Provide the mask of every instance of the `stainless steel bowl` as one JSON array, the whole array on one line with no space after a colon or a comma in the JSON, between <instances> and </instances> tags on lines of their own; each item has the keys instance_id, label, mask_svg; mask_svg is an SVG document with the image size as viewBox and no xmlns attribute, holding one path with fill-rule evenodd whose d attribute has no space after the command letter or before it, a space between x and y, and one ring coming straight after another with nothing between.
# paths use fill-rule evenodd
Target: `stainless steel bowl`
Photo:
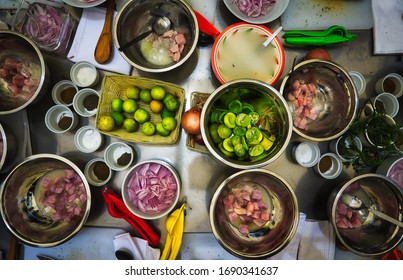
<instances>
[{"instance_id":1,"label":"stainless steel bowl","mask_svg":"<svg viewBox=\"0 0 403 280\"><path fill-rule=\"evenodd\" d=\"M18 147L17 139L12 131L7 125L0 123L0 173L3 173L8 171L11 167L17 153Z\"/></svg>"},{"instance_id":2,"label":"stainless steel bowl","mask_svg":"<svg viewBox=\"0 0 403 280\"><path fill-rule=\"evenodd\" d=\"M383 255L397 247L403 239L403 229L376 216L364 209L360 210L352 210L348 208L347 212L344 212L346 202L345 195L358 197L367 207L372 207L400 221L403 221L403 191L397 183L383 175L368 173L356 177L334 188L329 196L327 206L328 216L339 240L347 249L356 254L366 257L374 257Z\"/></svg>"},{"instance_id":3,"label":"stainless steel bowl","mask_svg":"<svg viewBox=\"0 0 403 280\"><path fill-rule=\"evenodd\" d=\"M171 22L171 29L176 31L185 35L186 41L181 57L179 61L170 63L165 65L157 65L146 60L140 49L140 41L127 48L119 52L126 61L138 69L147 72L166 72L176 68L186 62L194 51L197 45L199 33L199 28L196 16L192 8L186 1L180 0L171 0L167 1L161 0L129 0L120 8L116 16L113 27L113 36L114 44L118 49L138 35L151 29L152 23L158 15L162 15L168 17Z\"/></svg>"},{"instance_id":4,"label":"stainless steel bowl","mask_svg":"<svg viewBox=\"0 0 403 280\"><path fill-rule=\"evenodd\" d=\"M230 253L238 257L248 259L259 259L271 257L283 250L292 239L296 233L299 221L299 212L297 199L291 186L279 175L271 171L265 169L241 170L226 179L219 185L212 198L209 208L209 218L213 233L215 237L222 247ZM229 210L224 203L224 199L233 194L233 189L236 188L242 189L246 186L262 190L262 196L271 216L270 220L263 226L252 231L252 226L253 222L248 223L250 231L248 235L240 233L238 223L241 221L239 217L231 223L229 219L229 214L233 210Z\"/></svg>"},{"instance_id":5,"label":"stainless steel bowl","mask_svg":"<svg viewBox=\"0 0 403 280\"><path fill-rule=\"evenodd\" d=\"M316 59L301 62L291 69L284 78L280 87L280 91L284 96L288 103L293 116L293 129L296 133L305 138L314 141L328 141L337 138L347 131L357 114L358 102L358 96L352 80L348 72L339 65L334 62ZM303 81L304 85L313 84L316 90L313 100L313 105L314 109L310 110L310 103L304 105L303 100L299 101L295 99L298 94L298 87L293 83L296 81ZM308 113L312 112L315 113L305 118L306 126L301 124L298 119L304 112L299 113L299 108L308 109ZM299 89L301 93L301 87Z\"/></svg>"},{"instance_id":6,"label":"stainless steel bowl","mask_svg":"<svg viewBox=\"0 0 403 280\"><path fill-rule=\"evenodd\" d=\"M11 171L3 182L0 191L0 210L2 219L10 232L22 242L31 246L46 247L56 246L66 241L78 233L88 218L91 204L91 194L89 185L83 173L74 163L63 157L51 154L38 154L26 158ZM66 169L76 178L67 180L72 184L56 183L59 179L66 180L71 177L65 174ZM50 206L51 201L54 205ZM73 214L69 214L73 210Z\"/></svg>"},{"instance_id":7,"label":"stainless steel bowl","mask_svg":"<svg viewBox=\"0 0 403 280\"><path fill-rule=\"evenodd\" d=\"M209 97L204 104L201 114L201 133L207 148L214 158L223 163L229 166L240 169L246 169L259 168L267 165L273 162L282 155L290 140L292 133L292 117L285 100L275 88L263 82L250 79L233 80L218 87ZM264 157L252 160L241 160L238 158L234 158L224 154L220 148L218 143L214 142L209 130L211 123L211 118L212 112L216 109L222 107L222 99L238 99L243 102L260 106L261 108L259 125L267 134L274 133L276 138L273 144ZM265 130L265 124L269 126L269 131Z\"/></svg>"},{"instance_id":8,"label":"stainless steel bowl","mask_svg":"<svg viewBox=\"0 0 403 280\"><path fill-rule=\"evenodd\" d=\"M46 65L42 54L40 50L34 42L26 36L14 31L0 30L0 68L1 72L0 77L0 115L5 115L15 113L25 108L29 105L39 100L46 92L50 80L49 77L49 71ZM21 72L24 77L28 76L30 80L36 83L35 87L30 89L30 94L26 95L21 86L18 94L12 94L10 88L13 88L15 83L10 81L11 71L7 70L6 59L10 59L18 62L25 66L23 72ZM6 68L8 74L3 74Z\"/></svg>"}]
</instances>

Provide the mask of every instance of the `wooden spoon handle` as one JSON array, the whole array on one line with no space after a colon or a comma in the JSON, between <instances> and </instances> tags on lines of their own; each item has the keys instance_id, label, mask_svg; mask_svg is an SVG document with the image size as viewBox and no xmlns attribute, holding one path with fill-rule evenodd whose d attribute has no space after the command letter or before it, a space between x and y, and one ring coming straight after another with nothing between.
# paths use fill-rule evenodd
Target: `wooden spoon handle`
<instances>
[{"instance_id":1,"label":"wooden spoon handle","mask_svg":"<svg viewBox=\"0 0 403 280\"><path fill-rule=\"evenodd\" d=\"M113 18L115 0L108 0L106 13L104 25L101 33L95 48L94 57L96 61L100 64L102 64L108 61L111 55L112 45L113 45L112 38L111 29Z\"/></svg>"},{"instance_id":2,"label":"wooden spoon handle","mask_svg":"<svg viewBox=\"0 0 403 280\"><path fill-rule=\"evenodd\" d=\"M103 31L101 32L105 33L107 32L111 33L111 28L113 20L113 16L115 3L115 0L108 0L106 13L104 26L103 27Z\"/></svg>"}]
</instances>

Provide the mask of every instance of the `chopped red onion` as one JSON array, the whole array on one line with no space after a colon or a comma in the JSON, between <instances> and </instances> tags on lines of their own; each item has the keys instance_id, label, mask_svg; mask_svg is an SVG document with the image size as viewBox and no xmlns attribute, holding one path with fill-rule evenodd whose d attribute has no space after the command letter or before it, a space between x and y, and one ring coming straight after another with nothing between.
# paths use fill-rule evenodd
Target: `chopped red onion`
<instances>
[{"instance_id":1,"label":"chopped red onion","mask_svg":"<svg viewBox=\"0 0 403 280\"><path fill-rule=\"evenodd\" d=\"M274 6L276 2L276 0L233 0L233 2L232 3L238 7L240 11L249 17L254 18L260 17L260 16L268 14L271 11Z\"/></svg>"},{"instance_id":2,"label":"chopped red onion","mask_svg":"<svg viewBox=\"0 0 403 280\"><path fill-rule=\"evenodd\" d=\"M170 207L175 201L178 186L175 177L169 169L164 166L157 163L145 163L134 170L133 175L128 181L128 190L129 198L132 204L141 211L148 214L159 213Z\"/></svg>"}]
</instances>

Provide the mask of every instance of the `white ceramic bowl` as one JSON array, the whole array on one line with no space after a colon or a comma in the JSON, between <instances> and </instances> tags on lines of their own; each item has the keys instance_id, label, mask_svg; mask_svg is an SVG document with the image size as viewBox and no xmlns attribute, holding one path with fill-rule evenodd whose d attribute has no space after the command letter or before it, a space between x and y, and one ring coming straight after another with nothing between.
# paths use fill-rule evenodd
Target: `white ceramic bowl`
<instances>
[{"instance_id":1,"label":"white ceramic bowl","mask_svg":"<svg viewBox=\"0 0 403 280\"><path fill-rule=\"evenodd\" d=\"M78 91L73 100L73 107L77 113L81 116L86 117L90 117L96 114L99 101L99 94L96 90L89 88L85 88Z\"/></svg>"},{"instance_id":2,"label":"white ceramic bowl","mask_svg":"<svg viewBox=\"0 0 403 280\"><path fill-rule=\"evenodd\" d=\"M341 159L335 154L333 153L324 153L320 158L318 162L315 166L315 171L321 176L326 179L334 179L338 177L341 173L343 168Z\"/></svg>"},{"instance_id":3,"label":"white ceramic bowl","mask_svg":"<svg viewBox=\"0 0 403 280\"><path fill-rule=\"evenodd\" d=\"M53 103L69 106L73 104L73 99L76 94L77 94L78 90L77 86L70 80L62 80L58 82L57 82L52 89L52 100L55 102Z\"/></svg>"},{"instance_id":4,"label":"white ceramic bowl","mask_svg":"<svg viewBox=\"0 0 403 280\"><path fill-rule=\"evenodd\" d=\"M273 21L281 16L285 11L288 6L289 2L289 0L277 0L273 6L270 6L268 10L269 12L264 15L258 16L260 17L255 17L249 16L240 10L237 5L233 3L235 1L233 0L223 0L224 3L230 12L235 15L235 16L241 20L249 23L260 24L265 24ZM240 0L236 2L243 2Z\"/></svg>"},{"instance_id":5,"label":"white ceramic bowl","mask_svg":"<svg viewBox=\"0 0 403 280\"><path fill-rule=\"evenodd\" d=\"M77 126L78 122L78 118L77 114L70 109L66 105L62 105L58 104L53 106L46 112L45 117L45 124L47 128L51 131L55 133L62 133L73 130Z\"/></svg>"},{"instance_id":6,"label":"white ceramic bowl","mask_svg":"<svg viewBox=\"0 0 403 280\"><path fill-rule=\"evenodd\" d=\"M104 186L111 178L113 174L113 171L109 168L103 158L94 158L87 163L84 170L84 174L90 184L94 186Z\"/></svg>"},{"instance_id":7,"label":"white ceramic bowl","mask_svg":"<svg viewBox=\"0 0 403 280\"><path fill-rule=\"evenodd\" d=\"M117 171L122 171L126 169L132 164L134 157L134 152L132 147L126 143L122 142L114 142L110 144L109 144L104 153L104 158L106 163L112 170Z\"/></svg>"},{"instance_id":8,"label":"white ceramic bowl","mask_svg":"<svg viewBox=\"0 0 403 280\"><path fill-rule=\"evenodd\" d=\"M321 157L319 146L311 142L302 142L293 148L292 153L294 160L299 164L304 167L311 167L315 165L319 161L320 155Z\"/></svg>"},{"instance_id":9,"label":"white ceramic bowl","mask_svg":"<svg viewBox=\"0 0 403 280\"><path fill-rule=\"evenodd\" d=\"M90 125L86 126L84 126L77 130L74 137L74 143L78 150L85 153L90 153L94 152L99 149L103 142L103 136L97 129Z\"/></svg>"},{"instance_id":10,"label":"white ceramic bowl","mask_svg":"<svg viewBox=\"0 0 403 280\"><path fill-rule=\"evenodd\" d=\"M230 25L223 30L214 42L211 53L211 66L216 77L222 84L239 79L253 79L264 82L272 86L278 81L282 74L284 69L285 59L284 49L281 42L277 36L265 49L262 45L265 40L273 34L272 30L265 26L241 22Z\"/></svg>"},{"instance_id":11,"label":"white ceramic bowl","mask_svg":"<svg viewBox=\"0 0 403 280\"><path fill-rule=\"evenodd\" d=\"M97 6L101 4L107 0L97 0L89 2L87 2L80 0L63 0L63 2L70 5L74 7L81 8L88 8Z\"/></svg>"},{"instance_id":12,"label":"white ceramic bowl","mask_svg":"<svg viewBox=\"0 0 403 280\"><path fill-rule=\"evenodd\" d=\"M75 63L71 68L70 71L70 77L73 82L79 87L85 88L86 87L91 87L97 84L97 83L99 79L99 73L97 69L94 65L90 63L85 61Z\"/></svg>"},{"instance_id":13,"label":"white ceramic bowl","mask_svg":"<svg viewBox=\"0 0 403 280\"><path fill-rule=\"evenodd\" d=\"M130 211L135 215L141 218L149 220L157 219L167 215L176 205L179 199L180 193L180 186L181 184L179 175L171 165L161 160L149 160L137 164L130 169L125 176L122 188L122 197L125 204ZM145 199L139 200L136 195L141 189L141 195L149 194L153 188L157 188L156 192L163 193L165 197L158 197L150 198L148 206ZM145 209L141 210L134 204L141 201ZM150 180L137 180L136 176L143 178L153 178L154 182ZM136 184L137 181L142 183ZM160 211L157 209L161 207ZM143 182L147 184L142 184Z\"/></svg>"}]
</instances>

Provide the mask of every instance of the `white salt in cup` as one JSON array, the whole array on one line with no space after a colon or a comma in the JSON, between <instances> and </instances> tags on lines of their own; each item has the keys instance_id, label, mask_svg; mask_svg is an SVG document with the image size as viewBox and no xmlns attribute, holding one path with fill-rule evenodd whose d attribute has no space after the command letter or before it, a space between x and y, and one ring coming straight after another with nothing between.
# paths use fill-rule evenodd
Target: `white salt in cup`
<instances>
[{"instance_id":1,"label":"white salt in cup","mask_svg":"<svg viewBox=\"0 0 403 280\"><path fill-rule=\"evenodd\" d=\"M74 84L81 88L90 87L96 85L99 79L99 73L97 69L94 65L90 63L85 61L80 61L82 62L78 62L73 65L70 71L70 77Z\"/></svg>"},{"instance_id":2,"label":"white salt in cup","mask_svg":"<svg viewBox=\"0 0 403 280\"><path fill-rule=\"evenodd\" d=\"M398 100L395 95L392 94L387 92L383 92L372 98L371 99L376 109L377 107L377 101L382 102L382 107L383 105L386 114L393 118L396 116L399 110L399 104Z\"/></svg>"},{"instance_id":3,"label":"white salt in cup","mask_svg":"<svg viewBox=\"0 0 403 280\"><path fill-rule=\"evenodd\" d=\"M311 167L315 165L318 161L320 157L320 151L319 147L315 144L310 142L301 142L296 146L294 147L292 152L294 160L299 164L304 167Z\"/></svg>"},{"instance_id":4,"label":"white salt in cup","mask_svg":"<svg viewBox=\"0 0 403 280\"><path fill-rule=\"evenodd\" d=\"M397 98L401 97L403 94L403 77L400 75L396 73L390 73L377 81L375 85L375 92L379 94L384 92L388 92L392 94Z\"/></svg>"}]
</instances>

